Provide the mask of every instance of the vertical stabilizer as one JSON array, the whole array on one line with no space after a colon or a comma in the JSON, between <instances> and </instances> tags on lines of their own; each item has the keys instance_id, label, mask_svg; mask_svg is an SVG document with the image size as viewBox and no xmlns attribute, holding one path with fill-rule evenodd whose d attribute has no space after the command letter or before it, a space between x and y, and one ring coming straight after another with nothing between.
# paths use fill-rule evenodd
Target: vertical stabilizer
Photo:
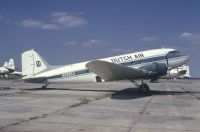
<instances>
[{"instance_id":1,"label":"vertical stabilizer","mask_svg":"<svg viewBox=\"0 0 200 132\"><path fill-rule=\"evenodd\" d=\"M9 62L5 61L3 66L4 68L8 67L8 63Z\"/></svg>"},{"instance_id":2,"label":"vertical stabilizer","mask_svg":"<svg viewBox=\"0 0 200 132\"><path fill-rule=\"evenodd\" d=\"M14 61L13 59L10 59L9 62L5 62L3 67L7 69L14 70L15 70L15 66Z\"/></svg>"},{"instance_id":3,"label":"vertical stabilizer","mask_svg":"<svg viewBox=\"0 0 200 132\"><path fill-rule=\"evenodd\" d=\"M33 76L38 73L43 71L44 70L48 68L48 65L46 61L33 49L32 50L26 51L24 53L23 52L21 56L22 58L22 76Z\"/></svg>"}]
</instances>

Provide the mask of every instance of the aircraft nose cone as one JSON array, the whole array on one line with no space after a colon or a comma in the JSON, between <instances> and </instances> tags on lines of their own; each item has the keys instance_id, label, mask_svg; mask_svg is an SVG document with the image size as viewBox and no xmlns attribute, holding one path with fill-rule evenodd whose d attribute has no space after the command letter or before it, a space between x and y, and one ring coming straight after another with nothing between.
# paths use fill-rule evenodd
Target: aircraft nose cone
<instances>
[{"instance_id":1,"label":"aircraft nose cone","mask_svg":"<svg viewBox=\"0 0 200 132\"><path fill-rule=\"evenodd\" d=\"M185 62L187 63L190 59L189 55L185 56Z\"/></svg>"},{"instance_id":2,"label":"aircraft nose cone","mask_svg":"<svg viewBox=\"0 0 200 132\"><path fill-rule=\"evenodd\" d=\"M168 66L173 69L174 68L176 68L185 64L190 60L188 59L190 59L188 55L184 55L184 56L178 58L173 61L174 60L170 61L169 59L168 64Z\"/></svg>"}]
</instances>

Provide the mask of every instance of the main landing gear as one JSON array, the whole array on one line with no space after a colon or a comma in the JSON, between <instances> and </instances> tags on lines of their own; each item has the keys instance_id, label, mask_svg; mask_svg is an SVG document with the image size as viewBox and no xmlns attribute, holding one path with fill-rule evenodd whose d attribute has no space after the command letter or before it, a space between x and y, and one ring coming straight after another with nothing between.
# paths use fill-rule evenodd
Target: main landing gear
<instances>
[{"instance_id":1,"label":"main landing gear","mask_svg":"<svg viewBox=\"0 0 200 132\"><path fill-rule=\"evenodd\" d=\"M145 82L144 84L143 79L141 79L141 82L143 83L139 84L135 81L134 80L130 80L133 84L137 86L139 94L140 93L148 93L149 91L149 87Z\"/></svg>"}]
</instances>

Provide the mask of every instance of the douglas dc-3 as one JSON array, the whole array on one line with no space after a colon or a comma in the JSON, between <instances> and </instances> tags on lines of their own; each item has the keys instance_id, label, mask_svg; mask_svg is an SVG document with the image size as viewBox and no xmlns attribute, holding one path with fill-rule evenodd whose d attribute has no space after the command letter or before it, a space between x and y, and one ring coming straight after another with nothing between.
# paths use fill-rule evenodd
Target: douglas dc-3
<instances>
[{"instance_id":1,"label":"douglas dc-3","mask_svg":"<svg viewBox=\"0 0 200 132\"><path fill-rule=\"evenodd\" d=\"M46 88L48 84L57 83L64 83L97 82L107 81L124 80L128 80L137 86L139 92L149 92L149 86L143 82L143 79L147 79L151 81L154 81L166 75L170 69L173 69L181 66L187 63L189 59L189 56L181 54L178 50L166 48L158 49L149 50L138 52L122 55L106 58L84 62L79 63L60 66L51 66L34 50L25 51L22 55L22 72L23 80L27 82L36 83L41 83L46 84L41 87ZM135 81L137 79L141 79L141 85Z\"/></svg>"}]
</instances>

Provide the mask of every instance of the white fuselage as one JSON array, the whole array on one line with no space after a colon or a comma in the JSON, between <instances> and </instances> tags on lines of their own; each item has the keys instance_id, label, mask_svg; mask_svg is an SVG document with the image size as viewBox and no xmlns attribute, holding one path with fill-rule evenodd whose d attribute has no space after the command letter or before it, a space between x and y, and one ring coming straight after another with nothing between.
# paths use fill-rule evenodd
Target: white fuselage
<instances>
[{"instance_id":1,"label":"white fuselage","mask_svg":"<svg viewBox=\"0 0 200 132\"><path fill-rule=\"evenodd\" d=\"M99 59L105 61L124 65L130 67L135 68L139 68L144 67L150 65L154 63L162 63L166 65L171 68L175 68L181 66L187 62L189 58L188 56L182 55L175 53L169 54L169 52L178 51L174 49L156 49L154 50L150 50L133 53L116 56L107 58ZM43 78L41 77L47 78L47 82L50 83L67 83L88 82L97 82L97 75L89 71L85 66L89 61L85 62L67 65L56 67L58 68L51 68L43 71L31 77L28 77L33 79L36 78ZM26 79L26 77L23 78Z\"/></svg>"},{"instance_id":2,"label":"white fuselage","mask_svg":"<svg viewBox=\"0 0 200 132\"><path fill-rule=\"evenodd\" d=\"M9 73L11 72L7 69L3 67L0 67L0 75L4 75Z\"/></svg>"}]
</instances>

